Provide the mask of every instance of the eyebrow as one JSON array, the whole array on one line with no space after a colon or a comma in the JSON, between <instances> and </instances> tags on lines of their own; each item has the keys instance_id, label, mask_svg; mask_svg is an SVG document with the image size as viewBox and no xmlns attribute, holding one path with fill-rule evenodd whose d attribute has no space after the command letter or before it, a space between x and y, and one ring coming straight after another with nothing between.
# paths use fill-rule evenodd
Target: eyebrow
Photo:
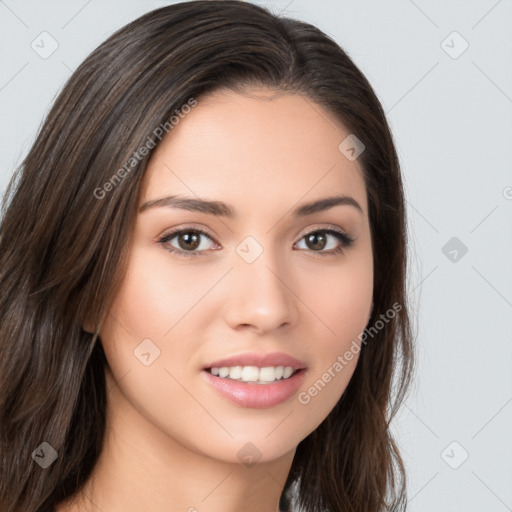
<instances>
[{"instance_id":1,"label":"eyebrow","mask_svg":"<svg viewBox=\"0 0 512 512\"><path fill-rule=\"evenodd\" d=\"M236 218L235 210L229 205L219 201L191 198L175 195L170 196L145 202L139 209L139 213L152 208L163 207L197 212L221 217ZM353 197L344 195L337 195L306 203L293 210L292 217L303 217L341 205L347 205L355 207L362 214L364 214L362 207Z\"/></svg>"}]
</instances>

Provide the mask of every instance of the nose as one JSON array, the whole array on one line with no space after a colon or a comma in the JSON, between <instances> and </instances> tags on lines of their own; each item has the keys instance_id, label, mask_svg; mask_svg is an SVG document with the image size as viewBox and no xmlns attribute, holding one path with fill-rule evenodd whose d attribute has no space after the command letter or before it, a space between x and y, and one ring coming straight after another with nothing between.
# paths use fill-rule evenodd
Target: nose
<instances>
[{"instance_id":1,"label":"nose","mask_svg":"<svg viewBox=\"0 0 512 512\"><path fill-rule=\"evenodd\" d=\"M231 273L226 294L226 300L224 309L226 322L234 329L249 328L260 333L267 333L279 328L290 327L296 323L298 316L297 303L298 299L294 292L291 273L283 270L283 265L279 265L275 258L271 257L270 251L264 251L254 262L248 263L242 259L237 260Z\"/></svg>"}]
</instances>

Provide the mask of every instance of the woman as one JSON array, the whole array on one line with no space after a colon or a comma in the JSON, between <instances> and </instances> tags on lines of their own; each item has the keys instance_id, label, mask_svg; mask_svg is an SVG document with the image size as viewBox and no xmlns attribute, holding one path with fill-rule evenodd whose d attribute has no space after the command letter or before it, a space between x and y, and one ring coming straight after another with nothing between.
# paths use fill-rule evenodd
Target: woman
<instances>
[{"instance_id":1,"label":"woman","mask_svg":"<svg viewBox=\"0 0 512 512\"><path fill-rule=\"evenodd\" d=\"M178 3L146 14L115 33L83 62L63 89L6 195L0 236L0 372L1 448L0 509L6 512L133 511L356 511L403 510L406 502L404 466L388 426L407 391L412 372L413 352L405 290L406 260L406 222L400 169L389 126L371 86L344 51L316 27L272 14L250 3L212 0Z\"/></svg>"}]
</instances>

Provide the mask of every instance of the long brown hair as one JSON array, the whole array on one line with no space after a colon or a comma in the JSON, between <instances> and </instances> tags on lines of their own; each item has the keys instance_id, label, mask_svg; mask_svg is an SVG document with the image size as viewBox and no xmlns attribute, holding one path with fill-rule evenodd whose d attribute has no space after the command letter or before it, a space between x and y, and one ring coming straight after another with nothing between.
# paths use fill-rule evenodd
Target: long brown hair
<instances>
[{"instance_id":1,"label":"long brown hair","mask_svg":"<svg viewBox=\"0 0 512 512\"><path fill-rule=\"evenodd\" d=\"M360 157L367 191L374 261L374 304L369 326L395 303L401 306L394 319L383 326L368 343L363 343L357 367L342 397L322 424L299 444L281 498L281 508L289 510L289 491L296 486L296 502L304 512L371 512L406 509L405 469L389 426L407 392L413 371L413 347L406 300L406 215L399 163L385 114L370 84L345 52L330 37L308 23L274 15L262 7L236 0L199 0L171 5L145 14L112 35L79 66L58 96L25 160L14 175L4 198L0 236L0 505L2 512L52 512L57 504L81 490L99 457L105 431L106 390L104 367L107 363L97 333L123 276L141 181L153 149L133 161L134 153L149 141L159 144L158 129L188 102L222 87L237 90L253 85L303 94L331 113L366 145ZM48 445L57 452L57 459L46 469L37 463L37 449L49 450ZM97 330L92 335L81 328L89 318Z\"/></svg>"}]
</instances>

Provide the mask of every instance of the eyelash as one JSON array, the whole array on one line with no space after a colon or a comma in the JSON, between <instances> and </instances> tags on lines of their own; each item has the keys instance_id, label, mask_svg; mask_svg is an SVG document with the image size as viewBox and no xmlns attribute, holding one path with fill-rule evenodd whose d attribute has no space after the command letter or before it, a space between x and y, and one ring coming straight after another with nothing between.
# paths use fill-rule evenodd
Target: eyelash
<instances>
[{"instance_id":1,"label":"eyelash","mask_svg":"<svg viewBox=\"0 0 512 512\"><path fill-rule=\"evenodd\" d=\"M214 241L208 233L201 229L192 227L190 228L182 228L163 235L157 240L158 244L162 245L164 249L179 256L190 257L202 256L208 251L184 251L165 245L179 234L192 232L201 234ZM344 232L333 228L325 228L312 231L305 234L303 236L300 240L310 235L320 233L325 233L333 235L341 243L338 247L329 251L309 251L320 257L342 253L344 249L349 248L355 240Z\"/></svg>"}]
</instances>

